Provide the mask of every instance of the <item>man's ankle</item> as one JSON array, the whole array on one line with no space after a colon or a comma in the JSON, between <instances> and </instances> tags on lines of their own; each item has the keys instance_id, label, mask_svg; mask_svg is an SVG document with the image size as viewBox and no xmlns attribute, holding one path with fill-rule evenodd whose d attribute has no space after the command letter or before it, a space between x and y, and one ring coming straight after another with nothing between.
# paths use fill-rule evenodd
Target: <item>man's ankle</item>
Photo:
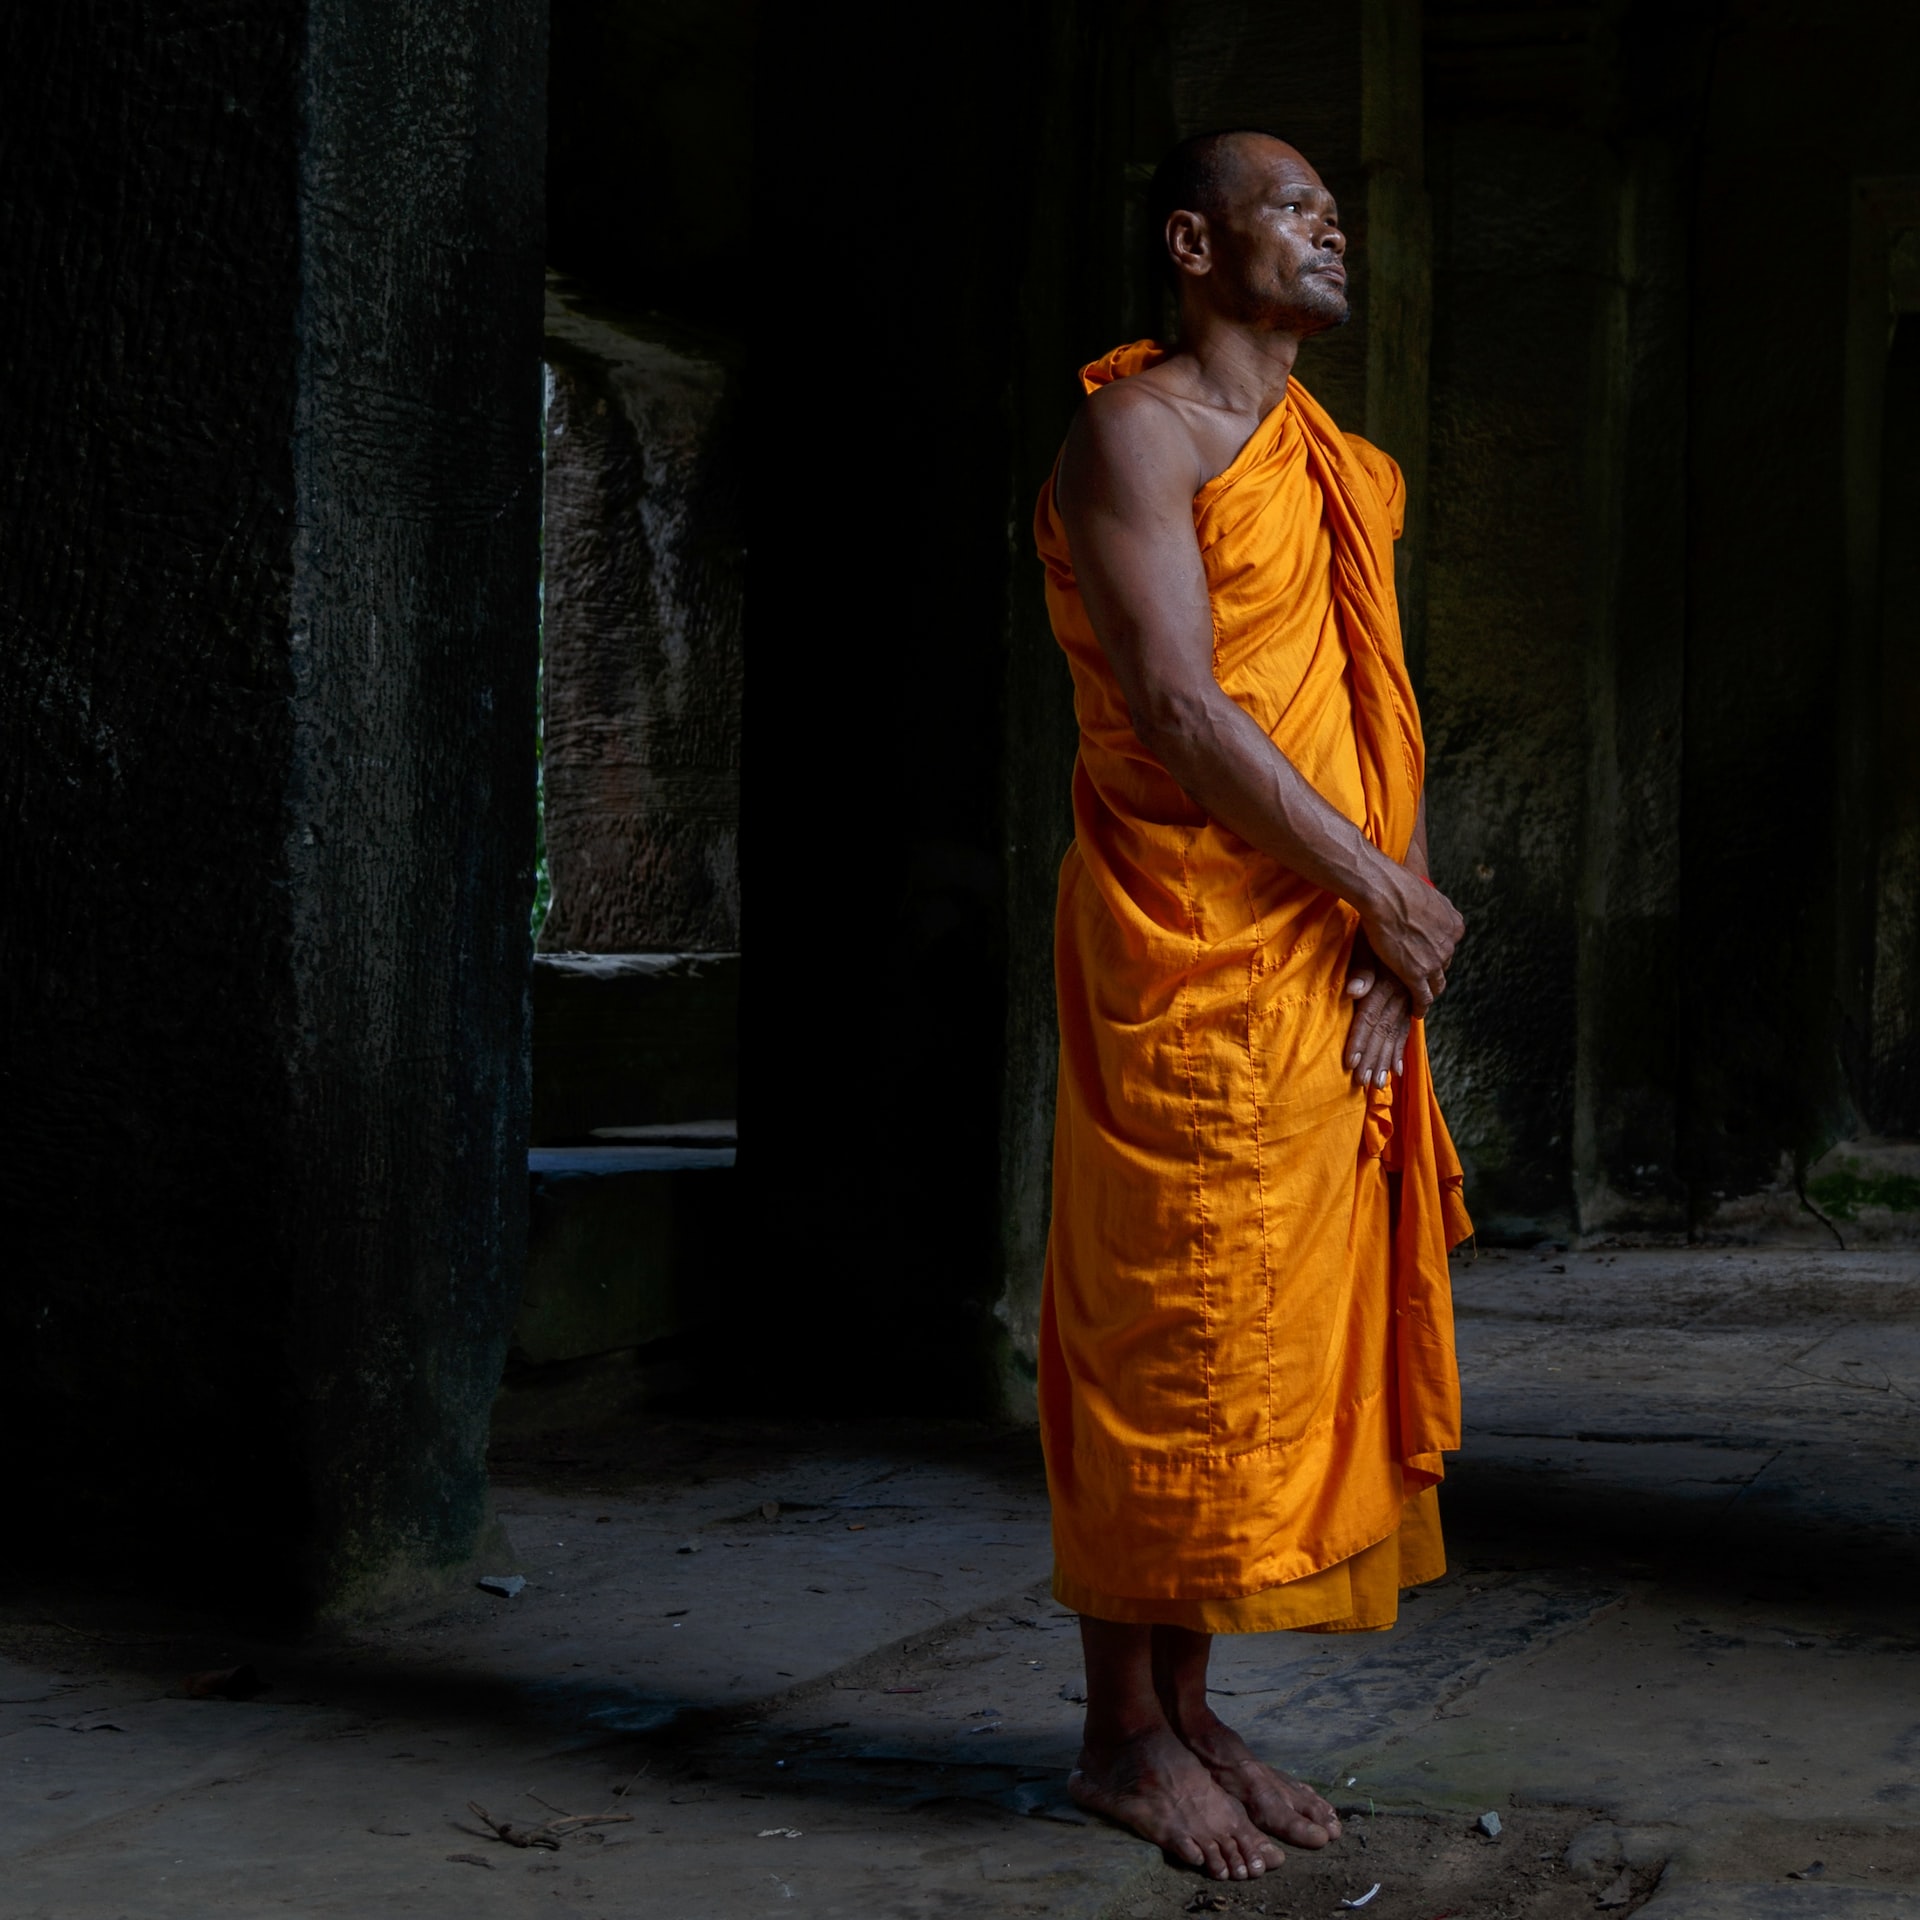
<instances>
[{"instance_id":1,"label":"man's ankle","mask_svg":"<svg viewBox=\"0 0 1920 1920\"><path fill-rule=\"evenodd\" d=\"M1188 1702L1162 1699L1161 1704L1166 1723L1176 1736L1185 1741L1212 1731L1223 1724L1206 1701Z\"/></svg>"},{"instance_id":2,"label":"man's ankle","mask_svg":"<svg viewBox=\"0 0 1920 1920\"><path fill-rule=\"evenodd\" d=\"M1138 1743L1168 1730L1168 1722L1159 1711L1122 1710L1114 1712L1088 1713L1083 1730L1083 1745L1095 1751L1110 1751Z\"/></svg>"}]
</instances>

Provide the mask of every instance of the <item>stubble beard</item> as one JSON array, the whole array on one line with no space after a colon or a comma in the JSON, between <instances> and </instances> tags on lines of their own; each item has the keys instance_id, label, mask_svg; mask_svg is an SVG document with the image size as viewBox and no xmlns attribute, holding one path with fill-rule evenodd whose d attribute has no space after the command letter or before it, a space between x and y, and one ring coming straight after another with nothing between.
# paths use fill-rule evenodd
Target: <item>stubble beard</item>
<instances>
[{"instance_id":1,"label":"stubble beard","mask_svg":"<svg viewBox=\"0 0 1920 1920\"><path fill-rule=\"evenodd\" d=\"M1290 329L1304 336L1337 328L1347 323L1351 316L1351 305L1344 285L1333 282L1322 270L1302 272L1291 289L1285 289L1292 314Z\"/></svg>"},{"instance_id":2,"label":"stubble beard","mask_svg":"<svg viewBox=\"0 0 1920 1920\"><path fill-rule=\"evenodd\" d=\"M1290 334L1304 338L1340 327L1351 318L1351 307L1344 287L1331 281L1320 270L1304 269L1287 281L1276 279L1265 288L1249 287L1240 300L1236 317L1271 332Z\"/></svg>"}]
</instances>

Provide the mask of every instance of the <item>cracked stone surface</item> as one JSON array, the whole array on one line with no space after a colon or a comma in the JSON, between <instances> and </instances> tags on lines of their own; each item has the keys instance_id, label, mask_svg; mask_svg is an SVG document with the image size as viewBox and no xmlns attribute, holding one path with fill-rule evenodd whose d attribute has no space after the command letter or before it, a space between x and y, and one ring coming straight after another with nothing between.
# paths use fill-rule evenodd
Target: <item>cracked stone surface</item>
<instances>
[{"instance_id":1,"label":"cracked stone surface","mask_svg":"<svg viewBox=\"0 0 1920 1920\"><path fill-rule=\"evenodd\" d=\"M1364 1911L1396 1920L1560 1920L1613 1911L1676 1920L1920 1920L1920 1259L1897 1253L1706 1251L1491 1254L1456 1268L1469 1435L1446 1494L1453 1569L1381 1636L1250 1635L1219 1644L1215 1703L1266 1752L1329 1790L1348 1815L1345 1838L1258 1884L1216 1890L1075 1809L1063 1791L1078 1736L1075 1626L1048 1595L1045 1497L1030 1435L956 1427L740 1427L678 1419L566 1439L500 1462L497 1500L526 1589L295 1646L254 1639L134 1599L17 1587L0 1596L0 1920L226 1920L226 1916L612 1914L662 1920L1047 1914L1074 1920L1165 1920L1194 1910L1320 1916L1380 1885ZM516 1824L599 1810L631 1816L530 1850L502 1844L468 1807ZM183 1698L182 1675L251 1660L273 1685L248 1702Z\"/></svg>"}]
</instances>

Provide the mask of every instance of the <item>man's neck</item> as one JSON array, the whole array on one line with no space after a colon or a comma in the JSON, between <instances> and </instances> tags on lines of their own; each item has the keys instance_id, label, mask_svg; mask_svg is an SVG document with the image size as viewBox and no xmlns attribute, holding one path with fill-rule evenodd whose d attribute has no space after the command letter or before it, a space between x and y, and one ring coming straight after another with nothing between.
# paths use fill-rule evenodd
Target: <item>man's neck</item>
<instances>
[{"instance_id":1,"label":"man's neck","mask_svg":"<svg viewBox=\"0 0 1920 1920\"><path fill-rule=\"evenodd\" d=\"M1295 333L1261 328L1203 309L1196 311L1190 302L1183 312L1178 354L1189 360L1194 385L1209 403L1260 419L1283 401L1302 337Z\"/></svg>"}]
</instances>

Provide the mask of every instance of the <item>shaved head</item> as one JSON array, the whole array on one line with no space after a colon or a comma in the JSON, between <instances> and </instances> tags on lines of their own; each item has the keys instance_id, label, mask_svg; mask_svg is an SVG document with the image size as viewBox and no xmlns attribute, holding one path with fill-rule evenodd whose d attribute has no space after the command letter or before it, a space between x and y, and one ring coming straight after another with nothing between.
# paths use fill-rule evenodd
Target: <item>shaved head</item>
<instances>
[{"instance_id":1,"label":"shaved head","mask_svg":"<svg viewBox=\"0 0 1920 1920\"><path fill-rule=\"evenodd\" d=\"M1184 139L1167 154L1156 169L1149 188L1149 208L1154 230L1163 232L1173 212L1185 210L1217 219L1225 214L1251 142L1289 145L1264 129L1240 128L1203 132ZM1162 262L1170 282L1178 280L1171 258Z\"/></svg>"}]
</instances>

